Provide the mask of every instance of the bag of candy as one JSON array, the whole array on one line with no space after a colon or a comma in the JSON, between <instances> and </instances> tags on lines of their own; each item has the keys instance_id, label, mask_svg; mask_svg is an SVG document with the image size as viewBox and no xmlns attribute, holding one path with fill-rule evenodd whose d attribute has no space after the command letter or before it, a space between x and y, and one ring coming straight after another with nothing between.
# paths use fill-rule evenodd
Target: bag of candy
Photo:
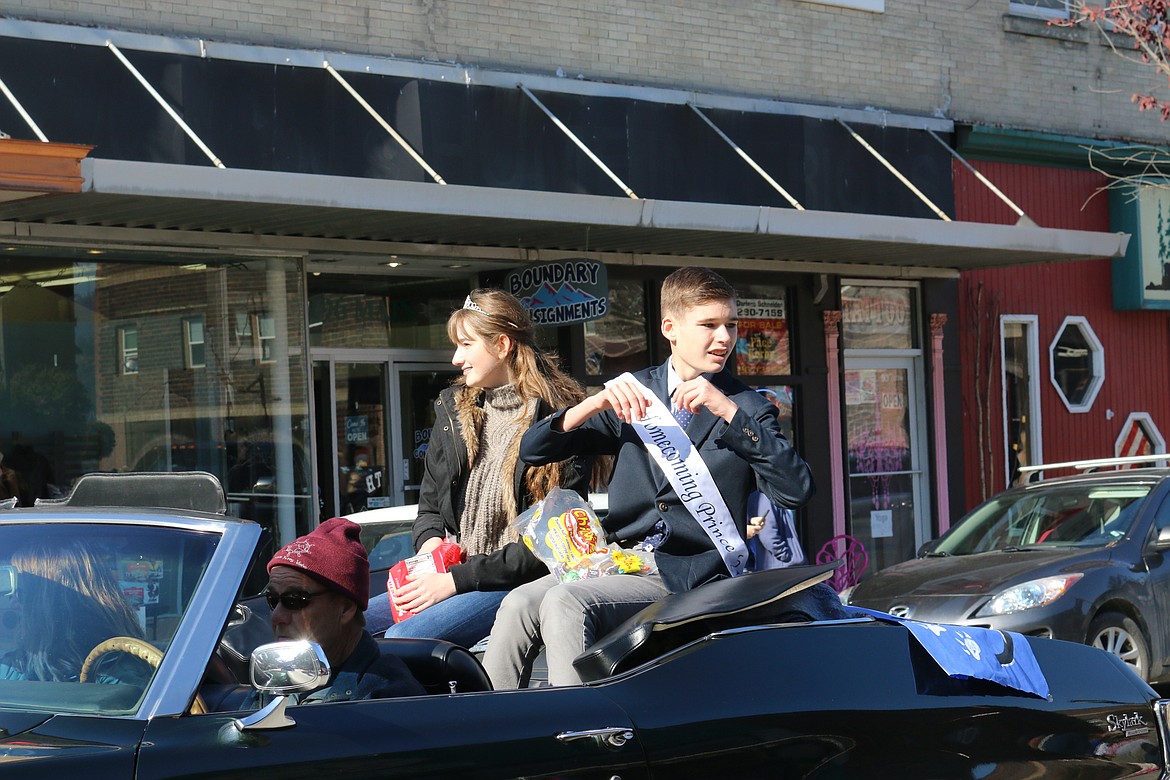
<instances>
[{"instance_id":1,"label":"bag of candy","mask_svg":"<svg viewBox=\"0 0 1170 780\"><path fill-rule=\"evenodd\" d=\"M601 524L592 507L574 491L554 487L545 499L517 517L513 524L525 545L565 583L615 574L648 574L656 571L652 553L641 550L628 550L615 545L607 545Z\"/></svg>"}]
</instances>

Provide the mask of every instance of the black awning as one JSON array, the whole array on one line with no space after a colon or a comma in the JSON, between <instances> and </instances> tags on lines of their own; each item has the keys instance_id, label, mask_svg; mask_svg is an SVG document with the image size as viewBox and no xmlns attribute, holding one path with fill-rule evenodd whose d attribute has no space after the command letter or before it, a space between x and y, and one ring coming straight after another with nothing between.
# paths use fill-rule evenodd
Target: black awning
<instances>
[{"instance_id":1,"label":"black awning","mask_svg":"<svg viewBox=\"0 0 1170 780\"><path fill-rule=\"evenodd\" d=\"M950 154L931 131L949 132L948 121L892 115L615 85L578 85L572 80L469 72L454 68L336 54L331 73L322 54L217 44L0 20L0 77L48 140L94 145L86 166L85 193L0 201L0 221L11 239L173 243L177 246L375 255L392 243L497 248L529 260L532 252L589 252L642 256L680 256L826 264L956 269L1111 256L1124 249L1123 235L945 222L848 133L851 129L945 213L954 212ZM12 102L0 100L0 128L18 138L33 138L33 131ZM734 142L807 210L798 210L732 149ZM638 196L630 199L580 147L586 148ZM449 184L438 184L394 135ZM689 103L701 96L702 116ZM143 236L141 228L168 233Z\"/></svg>"},{"instance_id":2,"label":"black awning","mask_svg":"<svg viewBox=\"0 0 1170 780\"><path fill-rule=\"evenodd\" d=\"M121 52L227 168L404 181L431 181L429 176L323 67L301 67L123 48ZM518 88L346 71L343 78L450 184L607 196L622 193ZM93 145L92 158L206 166L209 160L106 46L4 37L0 52L0 76L50 141ZM788 204L686 105L630 97L586 95L540 89L533 92L642 198L789 208ZM829 118L708 107L704 112L808 209L932 218L931 212ZM858 130L948 213L953 212L950 160L946 151L922 129L853 123ZM10 102L0 99L0 128L16 138L36 139Z\"/></svg>"},{"instance_id":3,"label":"black awning","mask_svg":"<svg viewBox=\"0 0 1170 780\"><path fill-rule=\"evenodd\" d=\"M75 195L44 195L0 203L0 230L9 239L86 237L102 227L105 241L142 242L143 227L153 230L152 242L229 250L260 249L376 256L391 253L393 243L511 249L498 256L516 262L538 258L541 251L622 254L628 262L655 262L651 256L715 258L900 268L964 269L1113 256L1124 251L1127 235L805 210L663 201L421 183L99 160L83 160L86 191Z\"/></svg>"}]
</instances>

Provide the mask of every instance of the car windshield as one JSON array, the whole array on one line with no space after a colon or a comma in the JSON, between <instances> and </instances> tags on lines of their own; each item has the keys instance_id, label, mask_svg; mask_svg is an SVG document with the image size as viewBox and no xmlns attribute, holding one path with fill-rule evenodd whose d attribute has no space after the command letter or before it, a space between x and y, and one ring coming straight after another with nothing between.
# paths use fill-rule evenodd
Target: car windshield
<instances>
[{"instance_id":1,"label":"car windshield","mask_svg":"<svg viewBox=\"0 0 1170 780\"><path fill-rule=\"evenodd\" d=\"M1096 547L1109 545L1127 536L1137 516L1137 510L1151 489L1146 485L1112 486L1065 484L1046 489L1039 488L1022 491L1010 491L994 498L974 510L952 529L930 552L937 555L966 555L1008 549L1041 546L1061 546Z\"/></svg>"},{"instance_id":2,"label":"car windshield","mask_svg":"<svg viewBox=\"0 0 1170 780\"><path fill-rule=\"evenodd\" d=\"M142 525L53 523L0 525L0 708L65 713L132 714L137 708L187 608L220 537L216 534Z\"/></svg>"}]
</instances>

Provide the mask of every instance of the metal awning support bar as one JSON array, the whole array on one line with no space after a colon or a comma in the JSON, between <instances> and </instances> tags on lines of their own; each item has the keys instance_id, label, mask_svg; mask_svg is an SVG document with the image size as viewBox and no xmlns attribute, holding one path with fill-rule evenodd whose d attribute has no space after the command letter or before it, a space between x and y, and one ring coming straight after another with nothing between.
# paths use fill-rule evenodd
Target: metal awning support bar
<instances>
[{"instance_id":1,"label":"metal awning support bar","mask_svg":"<svg viewBox=\"0 0 1170 780\"><path fill-rule=\"evenodd\" d=\"M688 102L688 106L710 127L750 166L767 182L788 201L793 208L804 211L804 207L764 170L755 161L692 102Z\"/></svg>"},{"instance_id":2,"label":"metal awning support bar","mask_svg":"<svg viewBox=\"0 0 1170 780\"><path fill-rule=\"evenodd\" d=\"M947 215L883 156L845 122L839 119L835 120L849 132L852 137L861 145L909 189L941 219L948 222L952 221Z\"/></svg>"},{"instance_id":3,"label":"metal awning support bar","mask_svg":"<svg viewBox=\"0 0 1170 780\"><path fill-rule=\"evenodd\" d=\"M958 161L982 183L987 187L1009 207L1015 212L1020 219L1017 224L1035 225L1034 221L1029 218L1022 209L1009 198L979 171L975 168L932 130L927 127L926 132L941 145Z\"/></svg>"},{"instance_id":4,"label":"metal awning support bar","mask_svg":"<svg viewBox=\"0 0 1170 780\"><path fill-rule=\"evenodd\" d=\"M0 79L0 89L15 109L29 126L41 142L47 143L48 139L4 82Z\"/></svg>"},{"instance_id":5,"label":"metal awning support bar","mask_svg":"<svg viewBox=\"0 0 1170 780\"><path fill-rule=\"evenodd\" d=\"M439 184L446 185L445 181L411 146L349 83L329 62L325 61L323 66L342 86L417 163Z\"/></svg>"},{"instance_id":6,"label":"metal awning support bar","mask_svg":"<svg viewBox=\"0 0 1170 780\"><path fill-rule=\"evenodd\" d=\"M107 40L106 45L127 69L191 139L204 153L216 167L222 168L226 167L221 161L187 124L169 104L122 53L112 41Z\"/></svg>"},{"instance_id":7,"label":"metal awning support bar","mask_svg":"<svg viewBox=\"0 0 1170 780\"><path fill-rule=\"evenodd\" d=\"M620 188L632 199L638 199L637 195L595 154L549 109L521 82L517 87L544 112L549 119L580 149Z\"/></svg>"}]
</instances>

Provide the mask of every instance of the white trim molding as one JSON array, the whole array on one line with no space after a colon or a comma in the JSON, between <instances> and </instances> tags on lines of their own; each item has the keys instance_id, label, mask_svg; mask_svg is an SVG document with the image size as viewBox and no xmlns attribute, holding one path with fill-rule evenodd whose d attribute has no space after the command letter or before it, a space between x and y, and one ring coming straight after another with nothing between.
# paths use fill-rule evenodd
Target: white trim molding
<instances>
[{"instance_id":1,"label":"white trim molding","mask_svg":"<svg viewBox=\"0 0 1170 780\"><path fill-rule=\"evenodd\" d=\"M1136 427L1143 433L1153 446L1153 453L1167 453L1165 440L1150 414L1146 412L1133 412L1127 418L1121 428L1115 443L1115 456L1120 457L1135 455L1139 453L1122 451L1126 448L1126 443L1130 436L1130 431Z\"/></svg>"},{"instance_id":2,"label":"white trim molding","mask_svg":"<svg viewBox=\"0 0 1170 780\"><path fill-rule=\"evenodd\" d=\"M802 2L833 6L850 9L866 11L877 13L884 13L885 0L801 0Z\"/></svg>"},{"instance_id":3,"label":"white trim molding","mask_svg":"<svg viewBox=\"0 0 1170 780\"><path fill-rule=\"evenodd\" d=\"M1037 315L1007 314L1000 317L999 340L1000 360L1001 413L1003 432L1004 460L1005 469L1004 474L1005 484L1011 484L1011 462L1012 454L1009 448L1005 340L1005 325L1012 323L1024 326L1029 377L1028 396L1026 404L1028 418L1029 443L1028 464L1043 464L1043 425L1039 390L1041 381L1039 343L1039 324Z\"/></svg>"},{"instance_id":4,"label":"white trim molding","mask_svg":"<svg viewBox=\"0 0 1170 780\"><path fill-rule=\"evenodd\" d=\"M1049 347L1049 367L1050 379L1060 398L1071 413L1084 413L1090 410L1103 384L1105 376L1104 355L1104 348L1087 319L1083 316L1073 315L1065 318ZM1084 396L1078 403L1074 403L1067 397L1056 376L1056 351L1058 343L1068 327L1075 327L1079 329L1089 349L1092 367L1092 377L1084 392Z\"/></svg>"},{"instance_id":5,"label":"white trim molding","mask_svg":"<svg viewBox=\"0 0 1170 780\"><path fill-rule=\"evenodd\" d=\"M1056 0L1056 2L1039 2L1035 0L1012 0L1009 4L1009 13L1017 15L1037 17L1047 19L1069 19L1069 8L1064 0Z\"/></svg>"}]
</instances>

